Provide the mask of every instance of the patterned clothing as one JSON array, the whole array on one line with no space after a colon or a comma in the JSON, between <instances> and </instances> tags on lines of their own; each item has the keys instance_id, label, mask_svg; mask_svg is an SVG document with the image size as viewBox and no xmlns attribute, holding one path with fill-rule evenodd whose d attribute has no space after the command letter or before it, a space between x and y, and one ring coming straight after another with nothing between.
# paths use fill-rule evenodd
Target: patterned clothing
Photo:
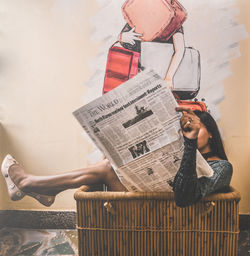
<instances>
[{"instance_id":1,"label":"patterned clothing","mask_svg":"<svg viewBox=\"0 0 250 256\"><path fill-rule=\"evenodd\" d=\"M226 189L229 185L231 180L232 174L233 169L231 164L225 160L216 160L208 161L208 163L211 167L213 169L214 173L212 177L203 177L197 178L196 167L196 159L197 139L189 139L184 136L184 152L181 163L180 167L175 177L173 187L175 199L177 206L181 207L185 207L195 203L206 196L219 190Z\"/></svg>"}]
</instances>

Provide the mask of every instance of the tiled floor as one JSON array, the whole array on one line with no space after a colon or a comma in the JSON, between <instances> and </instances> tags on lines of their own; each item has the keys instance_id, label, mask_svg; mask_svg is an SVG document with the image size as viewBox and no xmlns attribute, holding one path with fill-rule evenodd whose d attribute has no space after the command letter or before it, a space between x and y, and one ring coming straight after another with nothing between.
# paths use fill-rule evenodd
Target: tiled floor
<instances>
[{"instance_id":1,"label":"tiled floor","mask_svg":"<svg viewBox=\"0 0 250 256\"><path fill-rule=\"evenodd\" d=\"M14 229L6 228L0 230L0 256L37 256L52 255L56 256L77 255L77 231L73 230L34 230ZM239 256L250 256L250 230L240 232L239 245Z\"/></svg>"},{"instance_id":2,"label":"tiled floor","mask_svg":"<svg viewBox=\"0 0 250 256\"><path fill-rule=\"evenodd\" d=\"M250 256L250 230L245 230L240 232L239 241L239 256Z\"/></svg>"},{"instance_id":3,"label":"tiled floor","mask_svg":"<svg viewBox=\"0 0 250 256\"><path fill-rule=\"evenodd\" d=\"M0 256L39 256L52 255L56 256L77 255L77 232L74 230L35 230L13 229L6 228L0 230Z\"/></svg>"}]
</instances>

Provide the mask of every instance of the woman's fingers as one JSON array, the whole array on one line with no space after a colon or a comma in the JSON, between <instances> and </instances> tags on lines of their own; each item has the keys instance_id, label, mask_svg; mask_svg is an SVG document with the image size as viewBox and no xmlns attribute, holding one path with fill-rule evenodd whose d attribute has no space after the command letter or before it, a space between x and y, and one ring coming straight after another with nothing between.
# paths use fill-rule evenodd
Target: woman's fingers
<instances>
[{"instance_id":1,"label":"woman's fingers","mask_svg":"<svg viewBox=\"0 0 250 256\"><path fill-rule=\"evenodd\" d=\"M134 32L132 34L132 39L134 40L141 41L141 38L138 38L142 35L140 34L138 34Z\"/></svg>"},{"instance_id":2,"label":"woman's fingers","mask_svg":"<svg viewBox=\"0 0 250 256\"><path fill-rule=\"evenodd\" d=\"M190 128L190 123L187 122L182 125L182 129L185 131L192 128Z\"/></svg>"},{"instance_id":3,"label":"woman's fingers","mask_svg":"<svg viewBox=\"0 0 250 256\"><path fill-rule=\"evenodd\" d=\"M183 134L187 137L192 139L197 138L201 125L199 117L196 115L194 113L191 109L183 107L179 107L175 109L177 110L175 111L182 112L182 114L183 114L180 120L180 124L183 131Z\"/></svg>"},{"instance_id":4,"label":"woman's fingers","mask_svg":"<svg viewBox=\"0 0 250 256\"><path fill-rule=\"evenodd\" d=\"M183 118L180 122L181 122L181 126L183 129L190 128L188 129L193 129L198 126L200 125L200 124L199 120L192 120Z\"/></svg>"},{"instance_id":5,"label":"woman's fingers","mask_svg":"<svg viewBox=\"0 0 250 256\"><path fill-rule=\"evenodd\" d=\"M133 35L136 36L138 39L141 39L139 38L138 37L141 37L142 35L142 34L134 32L133 31Z\"/></svg>"},{"instance_id":6,"label":"woman's fingers","mask_svg":"<svg viewBox=\"0 0 250 256\"><path fill-rule=\"evenodd\" d=\"M196 116L194 112L189 108L183 107L176 107L176 111L178 112L182 112L184 114L188 114L194 116Z\"/></svg>"},{"instance_id":7,"label":"woman's fingers","mask_svg":"<svg viewBox=\"0 0 250 256\"><path fill-rule=\"evenodd\" d=\"M193 112L190 108L184 107L176 107L176 111L179 112L183 112L184 111L188 113L193 113Z\"/></svg>"},{"instance_id":8,"label":"woman's fingers","mask_svg":"<svg viewBox=\"0 0 250 256\"><path fill-rule=\"evenodd\" d=\"M134 27L130 30L125 32L121 32L121 33L119 37L119 41L122 43L128 43L132 45L135 45L135 41L141 41L141 38L139 38L143 35L135 32L134 33L135 27Z\"/></svg>"},{"instance_id":9,"label":"woman's fingers","mask_svg":"<svg viewBox=\"0 0 250 256\"><path fill-rule=\"evenodd\" d=\"M142 34L134 32L135 31L135 27L134 27L130 30L132 33L132 34L138 37L141 37L142 35Z\"/></svg>"},{"instance_id":10,"label":"woman's fingers","mask_svg":"<svg viewBox=\"0 0 250 256\"><path fill-rule=\"evenodd\" d=\"M128 43L132 45L135 45L135 41L133 39L128 42Z\"/></svg>"},{"instance_id":11,"label":"woman's fingers","mask_svg":"<svg viewBox=\"0 0 250 256\"><path fill-rule=\"evenodd\" d=\"M196 115L195 114L190 108L182 107L176 107L176 111L178 112L182 112L183 116L181 117L187 117L191 120L189 121L196 120L200 120L198 116Z\"/></svg>"},{"instance_id":12,"label":"woman's fingers","mask_svg":"<svg viewBox=\"0 0 250 256\"><path fill-rule=\"evenodd\" d=\"M138 37L133 35L133 40L141 41L141 38Z\"/></svg>"},{"instance_id":13,"label":"woman's fingers","mask_svg":"<svg viewBox=\"0 0 250 256\"><path fill-rule=\"evenodd\" d=\"M136 27L134 26L130 31L134 32Z\"/></svg>"},{"instance_id":14,"label":"woman's fingers","mask_svg":"<svg viewBox=\"0 0 250 256\"><path fill-rule=\"evenodd\" d=\"M181 118L181 123L186 122L195 123L199 123L200 121L199 117L194 114L187 113L183 113L183 114Z\"/></svg>"},{"instance_id":15,"label":"woman's fingers","mask_svg":"<svg viewBox=\"0 0 250 256\"><path fill-rule=\"evenodd\" d=\"M190 128L191 130L192 126L193 128L195 124L199 123L197 119L191 119L191 118L187 116L183 116L180 120L181 127L184 129Z\"/></svg>"}]
</instances>

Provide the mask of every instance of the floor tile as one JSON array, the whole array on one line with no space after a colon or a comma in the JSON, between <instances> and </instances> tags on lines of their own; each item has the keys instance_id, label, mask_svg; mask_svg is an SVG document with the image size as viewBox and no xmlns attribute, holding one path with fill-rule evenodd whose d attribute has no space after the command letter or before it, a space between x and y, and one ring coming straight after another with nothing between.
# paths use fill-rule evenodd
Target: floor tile
<instances>
[{"instance_id":1,"label":"floor tile","mask_svg":"<svg viewBox=\"0 0 250 256\"><path fill-rule=\"evenodd\" d=\"M0 256L32 256L53 255L62 256L77 255L77 231L55 230L35 230L13 229L5 228L0 230Z\"/></svg>"}]
</instances>

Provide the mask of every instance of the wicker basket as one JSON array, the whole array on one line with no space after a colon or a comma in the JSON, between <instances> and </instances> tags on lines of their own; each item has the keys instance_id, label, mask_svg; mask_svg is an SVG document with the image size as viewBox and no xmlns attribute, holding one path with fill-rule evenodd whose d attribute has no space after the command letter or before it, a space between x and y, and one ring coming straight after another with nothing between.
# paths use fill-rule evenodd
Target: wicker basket
<instances>
[{"instance_id":1,"label":"wicker basket","mask_svg":"<svg viewBox=\"0 0 250 256\"><path fill-rule=\"evenodd\" d=\"M215 194L204 199L195 205L184 208L177 207L174 201L173 193L127 192L89 192L89 187L81 187L75 194L75 198L77 202L77 214L79 250L79 255L85 256L94 255L107 256L105 255L122 256L147 256L159 255L170 256L230 256L237 255L237 250L239 230L239 203L240 197L239 193L232 188L226 193Z\"/></svg>"}]
</instances>

